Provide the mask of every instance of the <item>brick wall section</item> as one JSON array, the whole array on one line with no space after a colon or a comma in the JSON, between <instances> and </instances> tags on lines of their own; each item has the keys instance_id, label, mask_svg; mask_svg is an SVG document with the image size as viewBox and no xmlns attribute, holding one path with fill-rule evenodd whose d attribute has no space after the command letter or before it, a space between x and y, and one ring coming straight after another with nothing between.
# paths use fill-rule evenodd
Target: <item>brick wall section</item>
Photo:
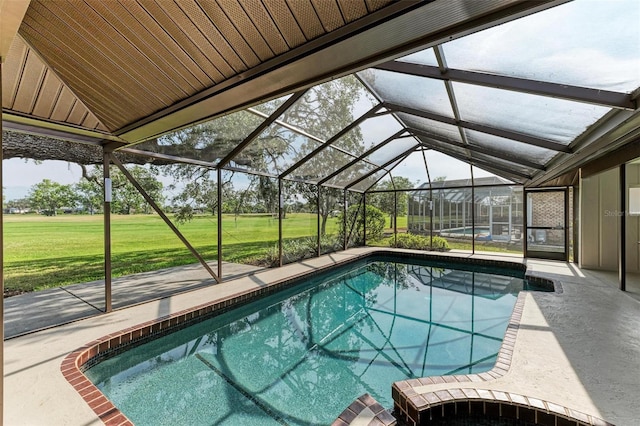
<instances>
[{"instance_id":1,"label":"brick wall section","mask_svg":"<svg viewBox=\"0 0 640 426\"><path fill-rule=\"evenodd\" d=\"M542 192L534 194L533 198L529 200L531 204L533 222L531 226L554 227L562 226L564 219L564 194L561 192ZM564 230L549 230L546 232L547 244L560 245L564 244ZM570 192L569 203L569 222L565 225L570 227L573 214L573 208L572 197Z\"/></svg>"},{"instance_id":2,"label":"brick wall section","mask_svg":"<svg viewBox=\"0 0 640 426\"><path fill-rule=\"evenodd\" d=\"M532 212L534 221L531 225L535 226L544 226L555 227L562 224L564 220L564 194L557 192L543 192L541 193L535 193L532 204Z\"/></svg>"}]
</instances>

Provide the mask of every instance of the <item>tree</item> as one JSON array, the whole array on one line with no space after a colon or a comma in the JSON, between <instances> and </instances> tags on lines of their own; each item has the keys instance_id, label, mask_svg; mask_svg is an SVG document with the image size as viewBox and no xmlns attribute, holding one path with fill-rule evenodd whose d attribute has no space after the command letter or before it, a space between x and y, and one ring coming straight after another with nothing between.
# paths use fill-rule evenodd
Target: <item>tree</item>
<instances>
[{"instance_id":1,"label":"tree","mask_svg":"<svg viewBox=\"0 0 640 426\"><path fill-rule=\"evenodd\" d=\"M143 196L138 191L129 181L123 173L118 168L112 168L110 175L112 182L112 211L120 214L145 213L150 213L150 208ZM154 175L149 169L141 166L134 166L127 169L129 172L145 191L158 205L164 203L163 185ZM84 179L94 186L92 193L103 194L103 188L102 171L97 168L83 171Z\"/></svg>"},{"instance_id":2,"label":"tree","mask_svg":"<svg viewBox=\"0 0 640 426\"><path fill-rule=\"evenodd\" d=\"M349 241L358 244L364 243L364 235L365 215L366 217L366 236L368 240L375 240L379 239L383 236L385 220L383 211L371 205L366 205L366 213L364 213L361 204L355 204L350 206L347 210L346 231L344 225L344 215L341 213L338 218L340 226L340 238L344 238L345 232Z\"/></svg>"},{"instance_id":3,"label":"tree","mask_svg":"<svg viewBox=\"0 0 640 426\"><path fill-rule=\"evenodd\" d=\"M299 194L306 202L308 209L314 212L319 207L318 215L320 216L320 236L326 235L326 227L328 220L332 213L341 208L343 191L335 188L325 187L321 188L320 202L318 205L318 189L317 185L309 184L303 182L293 181L285 181L284 186L287 190L287 194ZM288 201L292 201L291 195Z\"/></svg>"},{"instance_id":4,"label":"tree","mask_svg":"<svg viewBox=\"0 0 640 426\"><path fill-rule=\"evenodd\" d=\"M129 181L118 168L111 174L113 193L112 209L121 214L130 214L135 212L148 214L151 212L150 207L142 195ZM129 172L145 191L156 203L161 205L164 201L164 197L162 193L163 186L161 182L156 179L147 168L140 166L134 166L127 169Z\"/></svg>"},{"instance_id":5,"label":"tree","mask_svg":"<svg viewBox=\"0 0 640 426\"><path fill-rule=\"evenodd\" d=\"M353 111L363 92L361 85L355 77L349 76L325 83L306 92L303 97L284 113L280 119L326 141L354 121ZM181 156L215 162L226 155L254 129L262 120L249 112L238 112L161 138L154 144L160 149L181 150ZM277 124L270 125L244 149L234 157L231 165L260 173L279 174L314 150L320 144L317 140L305 137ZM362 135L360 128L356 127L344 135L336 145L342 151L326 148L292 173L291 178L303 181L316 181L327 174L327 170L335 170L356 158L343 152L358 155L363 152ZM263 205L267 212L276 214L278 206L278 191L277 180L261 175L250 175L249 189L235 192L240 197L233 202L236 212L241 207L246 207L251 195L257 195L260 202L253 206ZM177 181L184 181L182 200L196 199L201 190L198 186L207 186L210 179L208 171L205 167L173 165L166 168L166 173ZM341 198L341 191L323 188L320 201L321 235L325 233L327 220ZM291 188L297 189L314 211L318 201L317 186L306 183L293 182ZM254 108L266 113L274 111L283 101L279 99ZM352 168L344 175L345 179L354 178L362 171L356 166ZM256 192L240 196L241 192L250 190Z\"/></svg>"},{"instance_id":6,"label":"tree","mask_svg":"<svg viewBox=\"0 0 640 426\"><path fill-rule=\"evenodd\" d=\"M31 209L31 203L29 199L30 198L22 198L20 199L10 200L6 202L6 208L10 210L14 209L19 212L25 212Z\"/></svg>"},{"instance_id":7,"label":"tree","mask_svg":"<svg viewBox=\"0 0 640 426\"><path fill-rule=\"evenodd\" d=\"M75 184L74 189L73 187L76 197L77 203L86 211L92 214L102 210L103 202L103 191L101 186L89 181L83 177L79 183Z\"/></svg>"},{"instance_id":8,"label":"tree","mask_svg":"<svg viewBox=\"0 0 640 426\"><path fill-rule=\"evenodd\" d=\"M279 192L278 183L276 179L271 178L264 176L256 176L254 179L257 184L256 193L260 201L264 202L265 211L274 214L278 211L279 197L278 198Z\"/></svg>"},{"instance_id":9,"label":"tree","mask_svg":"<svg viewBox=\"0 0 640 426\"><path fill-rule=\"evenodd\" d=\"M65 185L52 181L48 179L44 179L43 181L32 186L28 197L31 204L34 208L44 211L48 215L56 215L58 209L65 206L72 207L75 205L75 195L71 185Z\"/></svg>"},{"instance_id":10,"label":"tree","mask_svg":"<svg viewBox=\"0 0 640 426\"><path fill-rule=\"evenodd\" d=\"M408 178L402 177L394 177L393 180L386 181L376 186L376 190L390 190L387 192L373 193L368 200L368 203L375 206L385 213L390 216L390 227L394 229L397 216L404 216L407 212L407 192L390 192L398 189L410 189L415 186Z\"/></svg>"},{"instance_id":11,"label":"tree","mask_svg":"<svg viewBox=\"0 0 640 426\"><path fill-rule=\"evenodd\" d=\"M283 120L298 126L310 133L328 140L355 120L353 113L355 104L359 101L362 93L360 83L352 76L326 83L306 93L303 102L299 102L284 114ZM308 160L291 174L294 178L313 181L326 176L327 172L336 170L353 160L352 156L345 154L360 155L363 151L363 137L360 127L356 126L344 135L330 147L324 149ZM334 188L322 187L320 196L319 213L321 219L320 236L325 235L328 218L342 203L342 191ZM313 205L318 205L318 189L303 182L294 187ZM364 170L357 164L340 174L342 182L348 182L359 176ZM317 146L317 142L305 139L295 160L300 160Z\"/></svg>"}]
</instances>

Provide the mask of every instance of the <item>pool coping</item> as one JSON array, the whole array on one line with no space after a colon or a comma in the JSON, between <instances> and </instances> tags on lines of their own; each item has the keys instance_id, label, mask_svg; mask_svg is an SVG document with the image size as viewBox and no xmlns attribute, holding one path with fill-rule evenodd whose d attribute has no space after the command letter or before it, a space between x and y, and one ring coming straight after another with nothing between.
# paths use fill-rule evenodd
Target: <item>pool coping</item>
<instances>
[{"instance_id":1,"label":"pool coping","mask_svg":"<svg viewBox=\"0 0 640 426\"><path fill-rule=\"evenodd\" d=\"M300 279L310 277L331 269L371 257L388 255L439 261L495 267L526 271L526 267L522 262L479 258L459 257L452 254L438 254L431 252L409 252L392 250L376 249L368 251L319 267L314 270L296 274L267 283L262 287L237 292L214 302L209 302L149 321L103 336L84 345L67 355L61 363L60 370L67 382L71 385L105 425L109 426L134 424L85 376L84 371L104 359L147 341L218 315L267 295L278 292L298 283ZM508 334L512 352L518 323L513 326L511 319L503 342L493 374L483 373L474 379L472 375L461 376L471 381L489 380L485 374L492 378L501 370L503 375L508 370L510 359L509 347L505 346ZM415 382L404 381L407 386L393 384L392 395L396 406L396 395L406 395L405 390L411 391ZM556 293L563 291L559 283L545 278L526 275L526 279L531 279L539 284L554 285ZM404 407L406 413L412 400L408 396L397 407ZM520 303L518 322L522 312L523 296L527 292L521 292L516 303ZM416 408L428 409L432 406L418 401L421 405L412 405ZM590 423L604 426L609 423ZM429 383L418 382L422 386ZM515 306L512 318L516 313Z\"/></svg>"}]
</instances>

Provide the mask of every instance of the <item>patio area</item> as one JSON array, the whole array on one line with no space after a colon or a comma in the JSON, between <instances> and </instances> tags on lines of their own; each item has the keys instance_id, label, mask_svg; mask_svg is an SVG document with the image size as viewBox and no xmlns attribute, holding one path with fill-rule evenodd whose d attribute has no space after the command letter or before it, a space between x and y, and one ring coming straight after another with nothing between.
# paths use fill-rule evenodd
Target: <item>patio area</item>
<instances>
[{"instance_id":1,"label":"patio area","mask_svg":"<svg viewBox=\"0 0 640 426\"><path fill-rule=\"evenodd\" d=\"M446 256L484 258L526 263L528 274L553 279L561 284L563 293L529 293L526 298L510 370L502 378L480 384L485 388L531 396L571 408L618 425L635 425L640 416L635 405L637 384L640 379L640 347L637 342L637 331L640 327L639 308L640 286L630 282L627 294L617 290L615 274L581 270L571 263L526 259L510 256L493 256L453 252ZM82 425L101 424L100 420L62 375L60 365L65 356L88 342L123 329L198 305L215 301L252 288L263 287L284 277L293 276L342 262L376 249L357 248L273 269L260 271L217 285L208 286L83 319L5 341L5 423L13 425L52 425L73 424ZM168 280L176 275L164 275L164 286L179 289L181 282ZM447 384L431 385L428 390L443 389Z\"/></svg>"},{"instance_id":2,"label":"patio area","mask_svg":"<svg viewBox=\"0 0 640 426\"><path fill-rule=\"evenodd\" d=\"M378 250L420 253L455 248L437 256L508 261L526 265L528 275L554 281L556 293L520 292L496 362L497 375L465 374L464 388L537 401L533 424L566 425L640 425L638 389L640 381L640 4L637 0L439 0L222 0L102 1L0 0L0 92L3 107L0 140L3 160L63 161L81 167L79 182L58 186L57 193L71 192L58 203L44 203L32 188L26 200L8 199L9 188L25 185L30 173L0 168L0 191L6 204L0 212L0 287L17 293L35 288L55 287L6 299L0 309L4 318L0 424L36 426L118 424L125 416L81 374L88 362L210 314L285 287L283 281L365 256ZM9 214L29 211L36 215L63 213L99 218L81 233L78 224L50 223L64 234L46 238L43 226L8 219ZM405 379L415 373L395 377L419 402L460 384ZM162 228L122 219L126 216L156 213ZM255 354L261 368L263 347L239 349L224 355ZM548 403L581 415L551 418ZM335 386L354 389L327 367ZM216 389L201 404L207 408L221 399ZM410 345L425 348L412 331L404 333ZM304 401L289 406L309 406L309 390L300 386ZM318 310L341 323L330 332L345 327L341 316ZM191 388L179 395L193 408ZM124 200L128 193L138 198L137 207ZM181 257L185 247L200 263ZM63 279L62 271L87 273ZM29 203L16 210L8 202ZM229 404L230 417L240 405ZM388 378L377 375L383 388Z\"/></svg>"}]
</instances>

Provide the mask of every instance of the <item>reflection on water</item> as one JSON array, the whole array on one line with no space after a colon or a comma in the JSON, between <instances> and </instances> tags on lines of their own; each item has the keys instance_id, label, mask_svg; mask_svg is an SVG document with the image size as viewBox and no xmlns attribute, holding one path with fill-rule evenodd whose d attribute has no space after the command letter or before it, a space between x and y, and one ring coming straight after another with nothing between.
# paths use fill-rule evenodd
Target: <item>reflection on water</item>
<instances>
[{"instance_id":1,"label":"reflection on water","mask_svg":"<svg viewBox=\"0 0 640 426\"><path fill-rule=\"evenodd\" d=\"M368 262L335 272L331 276L306 285L307 289L297 294L276 295L133 349L93 367L88 374L101 390L136 424L302 424L329 424L354 399L367 392L389 409L393 407L390 392L392 382L406 378L461 373L476 373L492 369L518 292L523 288L523 280L519 278L419 264L395 262Z\"/></svg>"}]
</instances>

